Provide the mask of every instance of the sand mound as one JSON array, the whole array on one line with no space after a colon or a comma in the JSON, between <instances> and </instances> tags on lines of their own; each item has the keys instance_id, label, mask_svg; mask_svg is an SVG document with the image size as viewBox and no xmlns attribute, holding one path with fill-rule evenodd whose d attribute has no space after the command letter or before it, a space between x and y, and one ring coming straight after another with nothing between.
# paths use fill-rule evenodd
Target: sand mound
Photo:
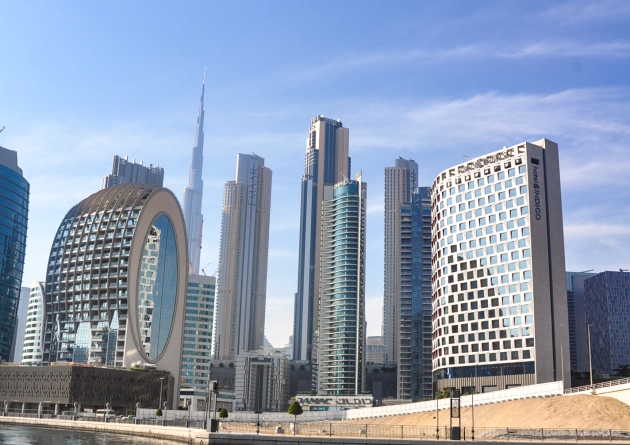
<instances>
[{"instance_id":1,"label":"sand mound","mask_svg":"<svg viewBox=\"0 0 630 445\"><path fill-rule=\"evenodd\" d=\"M630 406L610 397L586 395L562 396L540 399L526 399L474 407L475 427L518 428L566 428L589 429L630 429ZM343 422L346 423L392 425L405 425L436 426L436 412L432 412ZM461 427L468 427L472 426L471 415L473 410L469 407L464 407L462 411ZM440 410L440 426L449 426L449 414L447 410Z\"/></svg>"}]
</instances>

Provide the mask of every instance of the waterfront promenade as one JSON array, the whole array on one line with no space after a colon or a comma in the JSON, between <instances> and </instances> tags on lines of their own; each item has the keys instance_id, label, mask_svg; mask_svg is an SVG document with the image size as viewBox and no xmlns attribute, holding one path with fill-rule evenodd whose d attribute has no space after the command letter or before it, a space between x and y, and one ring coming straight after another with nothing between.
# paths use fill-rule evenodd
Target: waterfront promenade
<instances>
[{"instance_id":1,"label":"waterfront promenade","mask_svg":"<svg viewBox=\"0 0 630 445\"><path fill-rule=\"evenodd\" d=\"M297 426L298 435L294 436L288 430L286 434L273 434L270 424L261 429L261 434L256 434L256 426L250 424L227 422L221 433L209 433L202 429L165 426L98 422L94 421L78 421L54 419L43 419L19 417L0 417L0 425L20 425L38 428L48 428L122 434L172 441L193 445L320 445L328 444L406 445L415 444L432 445L462 442L447 440L442 435L440 441L430 434L404 438L397 437L391 432L389 437L364 437L371 432L367 429L357 428L357 425L338 425L342 428L333 436L330 430L325 431L324 425ZM481 444L506 444L512 442L525 441L534 444L542 444L552 442L556 445L573 444L577 442L586 445L600 445L605 442L630 443L630 434L626 432L618 432L602 430L598 433L591 432L588 436L583 434L584 430L540 430L540 436L527 430L496 428L493 436L478 436L474 442ZM410 426L406 433L411 433L413 428L425 428ZM465 441L472 441L472 436L467 436Z\"/></svg>"}]
</instances>

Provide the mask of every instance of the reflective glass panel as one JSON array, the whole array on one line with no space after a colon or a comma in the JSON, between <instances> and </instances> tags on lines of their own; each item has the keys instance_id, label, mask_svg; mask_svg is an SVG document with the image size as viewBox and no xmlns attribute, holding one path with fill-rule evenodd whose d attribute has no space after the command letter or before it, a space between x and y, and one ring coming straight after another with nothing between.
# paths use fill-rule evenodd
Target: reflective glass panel
<instances>
[{"instance_id":1,"label":"reflective glass panel","mask_svg":"<svg viewBox=\"0 0 630 445\"><path fill-rule=\"evenodd\" d=\"M165 215L161 215L153 222L146 239L139 277L138 304L138 323L143 350L150 359L155 360L161 355L166 345L171 329L176 302L177 268L177 254L174 230L170 219Z\"/></svg>"}]
</instances>

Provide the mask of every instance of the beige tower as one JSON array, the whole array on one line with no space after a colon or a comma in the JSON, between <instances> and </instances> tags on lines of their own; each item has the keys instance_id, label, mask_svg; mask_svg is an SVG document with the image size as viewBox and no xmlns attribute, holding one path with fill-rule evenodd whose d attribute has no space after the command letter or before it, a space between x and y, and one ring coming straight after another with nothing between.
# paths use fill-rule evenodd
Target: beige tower
<instances>
[{"instance_id":1,"label":"beige tower","mask_svg":"<svg viewBox=\"0 0 630 445\"><path fill-rule=\"evenodd\" d=\"M405 203L411 203L413 190L417 187L418 164L414 161L400 158L395 161L395 166L385 168L385 194L384 207L385 211L384 232L384 290L383 313L383 337L385 348L385 363L399 363L399 350L398 345L401 338L400 326L398 314L404 309L400 307L401 276L400 269L401 264L400 233L400 206ZM411 326L409 326L409 336L411 333ZM411 308L403 308L410 312Z\"/></svg>"},{"instance_id":2,"label":"beige tower","mask_svg":"<svg viewBox=\"0 0 630 445\"><path fill-rule=\"evenodd\" d=\"M237 158L237 172L236 179L225 184L224 193L217 301L215 307L216 334L214 338L213 356L218 359L233 360L243 351L257 350L263 346L265 313L271 190L272 171L264 166L264 159L255 155L239 154Z\"/></svg>"}]
</instances>

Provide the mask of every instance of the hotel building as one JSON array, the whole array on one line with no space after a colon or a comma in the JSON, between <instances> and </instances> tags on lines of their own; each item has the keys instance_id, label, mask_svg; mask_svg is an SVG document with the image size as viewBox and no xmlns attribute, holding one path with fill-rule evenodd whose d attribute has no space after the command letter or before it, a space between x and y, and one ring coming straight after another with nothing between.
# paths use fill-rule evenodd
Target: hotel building
<instances>
[{"instance_id":1,"label":"hotel building","mask_svg":"<svg viewBox=\"0 0 630 445\"><path fill-rule=\"evenodd\" d=\"M558 150L556 143L543 139L535 142L518 144L468 161L445 170L437 176L431 189L432 221L432 240L433 368L436 390L451 387L474 389L481 393L517 386L557 381L570 382L570 361L562 212Z\"/></svg>"},{"instance_id":2,"label":"hotel building","mask_svg":"<svg viewBox=\"0 0 630 445\"><path fill-rule=\"evenodd\" d=\"M175 386L168 393L179 394L187 272L186 234L182 213L176 198L169 190L145 183L131 183L106 188L88 197L72 208L63 219L54 238L47 267L45 286L45 328L42 364L57 362L75 362L118 367L153 367L171 372ZM177 400L170 399L168 405L175 406Z\"/></svg>"}]
</instances>

